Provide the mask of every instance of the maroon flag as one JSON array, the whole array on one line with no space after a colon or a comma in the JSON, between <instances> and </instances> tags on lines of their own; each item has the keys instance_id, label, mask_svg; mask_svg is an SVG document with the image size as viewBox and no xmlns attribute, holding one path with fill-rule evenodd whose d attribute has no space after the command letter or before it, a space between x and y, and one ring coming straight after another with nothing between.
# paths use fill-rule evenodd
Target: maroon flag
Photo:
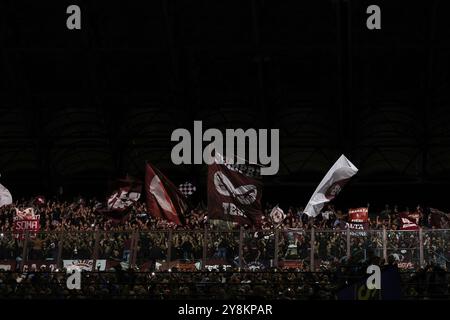
<instances>
[{"instance_id":1,"label":"maroon flag","mask_svg":"<svg viewBox=\"0 0 450 320\"><path fill-rule=\"evenodd\" d=\"M137 181L128 177L125 179L119 180L119 185L118 190L113 193L107 200L107 206L108 210L121 212L127 209L133 204L138 201L141 195L142 189L142 182Z\"/></svg>"},{"instance_id":2,"label":"maroon flag","mask_svg":"<svg viewBox=\"0 0 450 320\"><path fill-rule=\"evenodd\" d=\"M175 185L168 179L155 167L150 164L146 165L145 185L147 205L147 208L150 214L155 217L165 219L178 225L182 224L181 220L184 213L188 208L185 197Z\"/></svg>"},{"instance_id":3,"label":"maroon flag","mask_svg":"<svg viewBox=\"0 0 450 320\"><path fill-rule=\"evenodd\" d=\"M406 211L404 212L399 213L399 215L401 222L401 230L419 230L418 221L416 221L416 217L415 214L410 214L412 213Z\"/></svg>"},{"instance_id":4,"label":"maroon flag","mask_svg":"<svg viewBox=\"0 0 450 320\"><path fill-rule=\"evenodd\" d=\"M443 224L444 225L450 220L448 215L438 209L430 208L430 218L429 216L431 226L437 228L442 228Z\"/></svg>"},{"instance_id":5,"label":"maroon flag","mask_svg":"<svg viewBox=\"0 0 450 320\"><path fill-rule=\"evenodd\" d=\"M209 219L217 219L237 222L239 225L260 225L263 216L261 208L262 181L257 179L259 168L255 168L251 165L241 164L235 165L216 161L216 162L208 166L208 179L207 183L208 193L208 211Z\"/></svg>"},{"instance_id":6,"label":"maroon flag","mask_svg":"<svg viewBox=\"0 0 450 320\"><path fill-rule=\"evenodd\" d=\"M106 216L115 224L124 223L127 218L130 207L139 200L142 192L142 182L133 179L129 177L117 181L116 190L108 198L106 203L106 207L100 204L96 207L95 211ZM83 199L80 199L79 204L82 205L84 201Z\"/></svg>"}]
</instances>

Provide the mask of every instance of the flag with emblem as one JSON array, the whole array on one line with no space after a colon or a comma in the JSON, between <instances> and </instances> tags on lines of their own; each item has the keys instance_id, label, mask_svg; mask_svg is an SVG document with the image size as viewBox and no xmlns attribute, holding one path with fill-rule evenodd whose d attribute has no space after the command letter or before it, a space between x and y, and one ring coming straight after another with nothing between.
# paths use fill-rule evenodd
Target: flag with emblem
<instances>
[{"instance_id":1,"label":"flag with emblem","mask_svg":"<svg viewBox=\"0 0 450 320\"><path fill-rule=\"evenodd\" d=\"M304 213L313 217L317 216L323 208L324 204L334 199L339 193L343 187L358 170L344 155L342 155L329 170L316 189L305 208Z\"/></svg>"},{"instance_id":2,"label":"flag with emblem","mask_svg":"<svg viewBox=\"0 0 450 320\"><path fill-rule=\"evenodd\" d=\"M180 191L186 198L193 194L196 190L196 188L193 184L189 182L185 182L185 183L179 185L179 189Z\"/></svg>"},{"instance_id":3,"label":"flag with emblem","mask_svg":"<svg viewBox=\"0 0 450 320\"><path fill-rule=\"evenodd\" d=\"M282 209L277 205L272 210L270 214L270 216L272 220L275 224L279 224L283 222L283 221L286 217L286 215Z\"/></svg>"},{"instance_id":4,"label":"flag with emblem","mask_svg":"<svg viewBox=\"0 0 450 320\"><path fill-rule=\"evenodd\" d=\"M214 160L208 167L208 177L207 181L208 197L208 211L209 219L216 219L234 222L241 225L260 225L262 221L261 199L262 191L262 182L260 178L260 167L250 164L233 164L228 161L226 162L221 155L217 154Z\"/></svg>"}]
</instances>

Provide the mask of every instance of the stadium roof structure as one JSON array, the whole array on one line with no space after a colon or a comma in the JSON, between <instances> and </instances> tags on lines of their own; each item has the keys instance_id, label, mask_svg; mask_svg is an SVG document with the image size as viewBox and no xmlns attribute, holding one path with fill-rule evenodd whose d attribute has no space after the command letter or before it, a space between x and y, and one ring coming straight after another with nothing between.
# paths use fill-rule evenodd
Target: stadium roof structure
<instances>
[{"instance_id":1,"label":"stadium roof structure","mask_svg":"<svg viewBox=\"0 0 450 320\"><path fill-rule=\"evenodd\" d=\"M170 160L170 134L176 127L191 128L194 120L203 120L205 126L219 128L280 128L280 170L277 176L268 178L268 184L273 186L314 185L342 152L360 169L356 185L413 184L450 185L449 32L444 2L433 1L426 7L393 2L382 3L382 30L368 31L365 25L368 1L324 1L281 3L277 1L221 2L210 1L174 2L165 0L141 4L108 4L108 8L89 2L82 4L83 26L79 33L65 29L65 6L37 2L27 5L5 1L0 4L0 18L6 31L1 33L0 120L0 172L12 189L40 188L46 191L55 190L60 185L99 185L121 174L140 174L147 159L176 179L203 173L202 166L175 167Z\"/></svg>"}]
</instances>

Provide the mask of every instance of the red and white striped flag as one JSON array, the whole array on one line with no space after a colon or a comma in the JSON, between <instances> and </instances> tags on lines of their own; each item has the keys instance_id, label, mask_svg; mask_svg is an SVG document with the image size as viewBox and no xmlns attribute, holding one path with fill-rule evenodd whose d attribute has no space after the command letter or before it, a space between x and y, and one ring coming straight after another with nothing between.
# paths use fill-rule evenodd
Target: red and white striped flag
<instances>
[{"instance_id":1,"label":"red and white striped flag","mask_svg":"<svg viewBox=\"0 0 450 320\"><path fill-rule=\"evenodd\" d=\"M156 168L150 164L146 165L145 185L147 204L147 208L152 216L165 219L178 225L182 225L182 217L188 207L184 196L179 189Z\"/></svg>"}]
</instances>

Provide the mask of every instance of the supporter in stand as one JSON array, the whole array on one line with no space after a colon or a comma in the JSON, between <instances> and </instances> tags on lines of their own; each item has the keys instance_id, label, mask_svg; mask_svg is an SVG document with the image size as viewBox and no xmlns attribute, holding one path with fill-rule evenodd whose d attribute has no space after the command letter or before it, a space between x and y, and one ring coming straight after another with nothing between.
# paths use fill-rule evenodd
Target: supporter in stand
<instances>
[{"instance_id":1,"label":"supporter in stand","mask_svg":"<svg viewBox=\"0 0 450 320\"><path fill-rule=\"evenodd\" d=\"M136 203L121 217L111 217L96 211L98 201L94 199L74 202L50 201L44 204L35 204L31 201L20 200L13 205L0 207L0 260L22 260L23 242L13 236L15 207L22 208L33 206L39 217L41 233L28 243L28 260L44 260L55 261L61 251L61 259L91 259L94 253L95 231L102 231L99 241L98 259L109 259L121 262L130 262L130 251L133 233L138 231L138 240L136 262L149 261L154 269L156 261L168 259L168 230L174 230L171 246L172 259L181 259L192 261L203 259L204 227L211 228L205 219L207 211L199 208L190 210L187 214L185 225L177 226L162 219L154 218L148 214L144 203ZM302 208L289 207L286 213L287 217L278 225L273 225L269 215L271 207L264 209L265 217L262 228L256 237L250 237L244 247L244 264L258 262L269 265L273 259L275 240L273 232L275 226L282 232L279 241L279 259L289 256L297 256L307 266L311 248L309 235L313 226L317 232L324 229L334 229L335 232L316 238L316 256L322 262L318 266L334 269L347 253L346 240L339 231L347 230L347 219L342 210L336 210L332 204L327 204L317 218L312 218L302 213ZM396 233L389 231L401 229L398 206L391 207L387 204L381 212L371 207L370 214L370 229L381 230L384 226L388 231L388 254L395 253L406 261L414 261L416 266L419 259L418 236L411 237L411 233ZM426 261L446 265L450 254L450 236L447 232L435 229L428 231L432 227L430 210L417 206L415 210L419 213L418 225L424 229L423 238ZM222 259L229 263L239 256L238 238L231 232L224 232L207 241L207 257ZM352 237L351 254L360 260L367 258L373 249L379 257L382 249L382 231L366 237ZM439 220L441 229L447 227L449 219L444 214ZM294 235L289 233L290 228L301 230L304 234L299 233ZM64 236L64 241L60 241L61 232Z\"/></svg>"},{"instance_id":2,"label":"supporter in stand","mask_svg":"<svg viewBox=\"0 0 450 320\"><path fill-rule=\"evenodd\" d=\"M283 270L274 268L267 272L244 272L234 269L227 272L219 271L190 273L174 271L170 272L138 273L133 270L123 270L119 267L110 272L96 273L82 272L82 290L68 290L66 286L66 274L59 272L50 272L46 269L38 271L30 269L27 273L11 272L0 272L0 297L34 299L81 299L85 298L104 299L203 299L225 299L229 298L244 299L255 297L270 299L336 299L340 290L357 281L364 273L364 268L370 263L377 261L372 257L370 261L352 267L345 265L336 273L307 273ZM429 265L411 276L408 274L401 278L403 299L413 299L442 298L448 295L449 278L439 266ZM389 264L395 267L395 259L391 258Z\"/></svg>"},{"instance_id":3,"label":"supporter in stand","mask_svg":"<svg viewBox=\"0 0 450 320\"><path fill-rule=\"evenodd\" d=\"M157 230L202 230L205 225L207 212L201 209L193 209L187 215L185 225L176 226L164 220L151 217L146 211L145 204L141 203L136 203L127 214L118 221L104 214L97 213L95 209L97 202L93 201L86 201L82 203L55 202L49 201L46 205L34 206L36 212L39 216L41 232L62 232L69 233L79 231L93 231L100 230L104 231ZM282 229L289 228L301 228L307 230L313 226L317 229L347 229L347 216L340 210L336 211L332 205L327 205L318 217L312 218L302 214L299 208L289 207L286 218L278 227ZM397 230L401 228L397 205L392 211L388 205L377 214L375 210L370 210L370 229L380 229L384 226L388 229ZM14 205L0 208L0 231L4 233L13 232L13 219L15 212L14 207L24 208L33 204L25 201ZM430 212L417 207L419 214L418 225L424 228L430 228ZM51 243L43 243L35 242L33 250L37 254L47 249ZM274 228L267 214L262 227L265 231ZM442 226L448 226L449 218L442 219ZM189 255L189 242L186 242L184 252ZM221 255L224 253L223 248L220 249ZM73 248L76 244L70 244ZM128 246L126 240L124 245Z\"/></svg>"}]
</instances>

